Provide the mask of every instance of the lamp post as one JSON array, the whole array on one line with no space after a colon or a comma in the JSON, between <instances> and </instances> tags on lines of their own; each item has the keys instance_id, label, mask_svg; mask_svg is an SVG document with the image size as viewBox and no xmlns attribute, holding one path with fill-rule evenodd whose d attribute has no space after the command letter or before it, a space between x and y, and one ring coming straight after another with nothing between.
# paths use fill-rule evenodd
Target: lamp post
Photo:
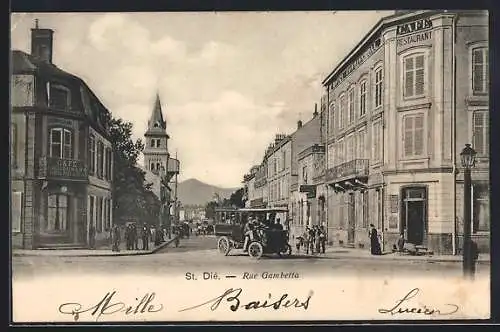
<instances>
[{"instance_id":1,"label":"lamp post","mask_svg":"<svg viewBox=\"0 0 500 332\"><path fill-rule=\"evenodd\" d=\"M463 243L463 272L465 278L472 278L474 273L474 259L472 251L471 238L471 169L475 164L475 159L476 151L472 148L470 144L466 144L465 147L460 154L462 166L464 170L464 220Z\"/></svg>"}]
</instances>

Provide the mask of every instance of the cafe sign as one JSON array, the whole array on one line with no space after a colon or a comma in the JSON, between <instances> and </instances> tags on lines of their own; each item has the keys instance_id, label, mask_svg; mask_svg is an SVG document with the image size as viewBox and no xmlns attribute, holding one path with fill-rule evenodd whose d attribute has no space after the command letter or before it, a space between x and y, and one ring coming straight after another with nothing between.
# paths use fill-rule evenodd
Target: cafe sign
<instances>
[{"instance_id":1,"label":"cafe sign","mask_svg":"<svg viewBox=\"0 0 500 332\"><path fill-rule=\"evenodd\" d=\"M430 19L426 18L427 19L422 19L407 23L402 24L397 26L396 35L399 36L411 34L425 30L431 29L432 27L432 22Z\"/></svg>"}]
</instances>

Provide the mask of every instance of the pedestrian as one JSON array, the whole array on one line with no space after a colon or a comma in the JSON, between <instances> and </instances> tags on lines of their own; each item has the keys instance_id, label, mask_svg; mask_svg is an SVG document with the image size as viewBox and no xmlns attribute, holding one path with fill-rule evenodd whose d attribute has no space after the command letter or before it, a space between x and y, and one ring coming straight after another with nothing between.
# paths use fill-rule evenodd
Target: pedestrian
<instances>
[{"instance_id":1,"label":"pedestrian","mask_svg":"<svg viewBox=\"0 0 500 332\"><path fill-rule=\"evenodd\" d=\"M311 248L310 244L311 240L310 235L310 230L308 226L306 226L306 228L302 237L303 237L303 245L305 246L306 254L309 254L309 252Z\"/></svg>"},{"instance_id":2,"label":"pedestrian","mask_svg":"<svg viewBox=\"0 0 500 332\"><path fill-rule=\"evenodd\" d=\"M320 235L319 237L321 253L325 254L326 238L326 232L324 226L321 226L319 230L320 231Z\"/></svg>"},{"instance_id":3,"label":"pedestrian","mask_svg":"<svg viewBox=\"0 0 500 332\"><path fill-rule=\"evenodd\" d=\"M380 255L382 254L377 231L372 223L371 225L370 223L370 228L369 235L371 247L371 254L374 255Z\"/></svg>"},{"instance_id":4,"label":"pedestrian","mask_svg":"<svg viewBox=\"0 0 500 332\"><path fill-rule=\"evenodd\" d=\"M162 233L161 229L156 229L156 226L155 229L155 234L154 243L157 248L161 243Z\"/></svg>"},{"instance_id":5,"label":"pedestrian","mask_svg":"<svg viewBox=\"0 0 500 332\"><path fill-rule=\"evenodd\" d=\"M119 247L121 238L120 229L118 226L119 225L114 225L113 227L112 234L113 232L112 238L113 242L112 251L114 251L119 252L120 251Z\"/></svg>"},{"instance_id":6,"label":"pedestrian","mask_svg":"<svg viewBox=\"0 0 500 332\"><path fill-rule=\"evenodd\" d=\"M243 246L244 252L247 252L249 243L254 240L254 229L256 226L253 218L249 218L248 222L245 224L244 231L245 238L244 243L244 248Z\"/></svg>"},{"instance_id":7,"label":"pedestrian","mask_svg":"<svg viewBox=\"0 0 500 332\"><path fill-rule=\"evenodd\" d=\"M91 249L95 249L95 234L96 236L95 228L93 224L94 223L90 223L89 228L89 248Z\"/></svg>"},{"instance_id":8,"label":"pedestrian","mask_svg":"<svg viewBox=\"0 0 500 332\"><path fill-rule=\"evenodd\" d=\"M311 254L314 254L315 252L315 230L312 226L310 229L309 227L309 243Z\"/></svg>"},{"instance_id":9,"label":"pedestrian","mask_svg":"<svg viewBox=\"0 0 500 332\"><path fill-rule=\"evenodd\" d=\"M316 224L314 227L315 251L315 252L319 254L320 252L320 230L318 226Z\"/></svg>"},{"instance_id":10,"label":"pedestrian","mask_svg":"<svg viewBox=\"0 0 500 332\"><path fill-rule=\"evenodd\" d=\"M132 237L131 228L130 224L127 224L125 228L125 234L126 246L126 250L131 250L132 248Z\"/></svg>"},{"instance_id":11,"label":"pedestrian","mask_svg":"<svg viewBox=\"0 0 500 332\"><path fill-rule=\"evenodd\" d=\"M401 233L399 239L398 237L397 246L397 250L400 254L401 253L404 251L405 238L404 240L404 233Z\"/></svg>"},{"instance_id":12,"label":"pedestrian","mask_svg":"<svg viewBox=\"0 0 500 332\"><path fill-rule=\"evenodd\" d=\"M149 250L149 240L150 232L147 226L147 224L144 224L142 228L141 234L142 244L142 250Z\"/></svg>"},{"instance_id":13,"label":"pedestrian","mask_svg":"<svg viewBox=\"0 0 500 332\"><path fill-rule=\"evenodd\" d=\"M133 239L134 249L137 250L139 249L138 243L139 237L139 231L137 226L135 223L132 225L132 229Z\"/></svg>"}]
</instances>

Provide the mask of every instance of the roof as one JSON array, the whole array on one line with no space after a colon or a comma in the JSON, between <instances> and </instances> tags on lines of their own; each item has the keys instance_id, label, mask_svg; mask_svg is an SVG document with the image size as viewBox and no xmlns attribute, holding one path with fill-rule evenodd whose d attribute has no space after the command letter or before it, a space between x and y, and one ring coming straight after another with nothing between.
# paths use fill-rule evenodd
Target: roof
<instances>
[{"instance_id":1,"label":"roof","mask_svg":"<svg viewBox=\"0 0 500 332\"><path fill-rule=\"evenodd\" d=\"M92 101L102 112L110 114L109 110L104 106L100 100L90 88L83 79L59 68L55 64L38 59L38 58L20 50L11 50L11 66L12 74L26 74L39 75L43 77L54 77L67 80L72 81L77 85L84 88ZM91 117L94 122L97 120L93 114ZM106 136L110 135L107 133L102 133Z\"/></svg>"},{"instance_id":2,"label":"roof","mask_svg":"<svg viewBox=\"0 0 500 332\"><path fill-rule=\"evenodd\" d=\"M387 24L391 24L398 20L414 16L420 15L424 13L430 12L434 12L436 11L422 10L413 10L409 11L399 11L395 14L384 17L382 17L362 39L358 43L338 64L327 76L321 83L325 86L331 82L335 77L339 73L340 73L349 62L354 55L358 54L377 33Z\"/></svg>"},{"instance_id":3,"label":"roof","mask_svg":"<svg viewBox=\"0 0 500 332\"><path fill-rule=\"evenodd\" d=\"M145 135L159 135L168 136L166 132L166 122L163 117L160 98L158 93L157 93L155 102L150 118L148 122L148 128Z\"/></svg>"}]
</instances>

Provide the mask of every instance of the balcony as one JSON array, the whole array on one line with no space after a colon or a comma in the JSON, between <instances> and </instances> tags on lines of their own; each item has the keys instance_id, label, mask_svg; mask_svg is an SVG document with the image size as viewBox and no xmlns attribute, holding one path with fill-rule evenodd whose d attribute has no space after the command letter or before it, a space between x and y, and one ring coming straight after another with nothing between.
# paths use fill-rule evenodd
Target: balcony
<instances>
[{"instance_id":1,"label":"balcony","mask_svg":"<svg viewBox=\"0 0 500 332\"><path fill-rule=\"evenodd\" d=\"M73 159L60 158L54 157L43 156L39 158L38 177L40 179L45 179L56 178L72 180L79 181L88 179L88 171L87 166L84 161Z\"/></svg>"},{"instance_id":2,"label":"balcony","mask_svg":"<svg viewBox=\"0 0 500 332\"><path fill-rule=\"evenodd\" d=\"M369 159L355 159L339 165L326 170L325 181L329 183L336 183L351 180L359 179L364 180L368 177L369 163Z\"/></svg>"}]
</instances>

